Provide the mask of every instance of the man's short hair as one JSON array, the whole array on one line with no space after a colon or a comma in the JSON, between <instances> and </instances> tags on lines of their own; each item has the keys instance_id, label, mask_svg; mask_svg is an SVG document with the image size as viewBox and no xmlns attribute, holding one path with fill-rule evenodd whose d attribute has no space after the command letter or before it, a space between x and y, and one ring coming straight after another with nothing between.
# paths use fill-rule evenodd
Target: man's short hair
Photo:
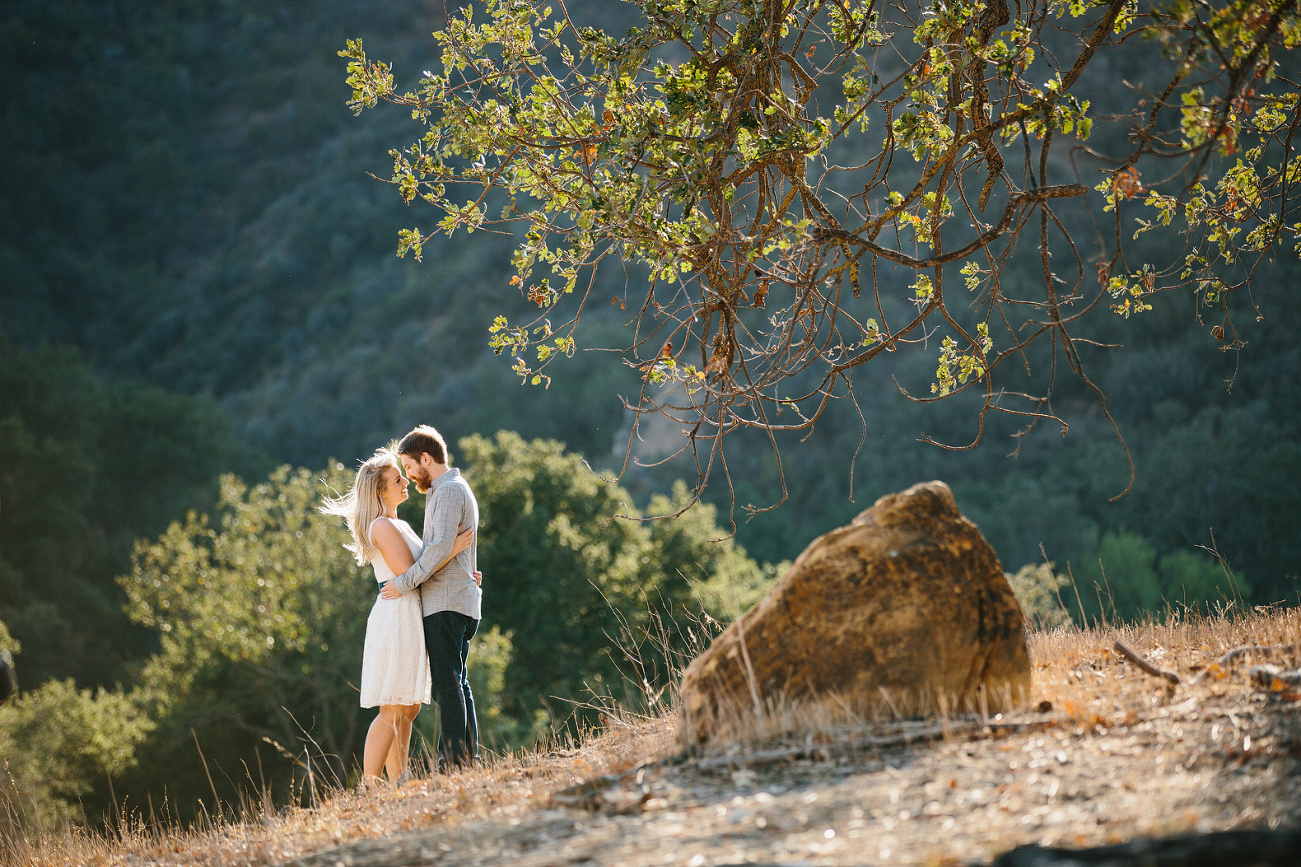
<instances>
[{"instance_id":1,"label":"man's short hair","mask_svg":"<svg viewBox=\"0 0 1301 867\"><path fill-rule=\"evenodd\" d=\"M420 425L403 437L397 448L398 454L408 456L418 461L421 454L428 453L436 464L449 464L449 458L446 443L441 434L434 427L427 425Z\"/></svg>"}]
</instances>

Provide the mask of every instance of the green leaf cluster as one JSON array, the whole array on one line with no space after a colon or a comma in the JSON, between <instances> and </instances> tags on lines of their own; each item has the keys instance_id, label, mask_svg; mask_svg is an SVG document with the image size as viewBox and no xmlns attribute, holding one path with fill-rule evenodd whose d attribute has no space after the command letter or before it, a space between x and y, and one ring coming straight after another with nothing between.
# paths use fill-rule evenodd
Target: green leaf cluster
<instances>
[{"instance_id":1,"label":"green leaf cluster","mask_svg":"<svg viewBox=\"0 0 1301 867\"><path fill-rule=\"evenodd\" d=\"M1048 631L1072 624L1066 600L1070 595L1068 574L1056 572L1054 563L1050 562L1024 565L1014 573L1004 573L1013 590L1027 623L1035 630Z\"/></svg>"},{"instance_id":2,"label":"green leaf cluster","mask_svg":"<svg viewBox=\"0 0 1301 867\"><path fill-rule=\"evenodd\" d=\"M1298 12L1259 0L1224 0L1202 10L1180 0L1141 8L1134 2L1057 2L1029 8L979 2L850 6L812 0L777 7L748 0L641 4L642 20L621 38L576 20L568 9L530 0L491 0L455 15L437 35L439 63L405 94L393 89L391 71L352 40L345 50L355 105L385 100L410 109L422 137L394 155L393 181L406 202L420 196L440 214L433 232L404 231L399 251L417 250L435 234L518 224L513 283L541 310L529 323L501 314L492 325L494 351L509 351L521 381L551 385L542 368L583 344L578 333L599 263L612 255L639 265L645 276L621 360L642 375L638 407L691 417L693 435L813 427L829 400L854 395L853 372L888 351L925 349L938 362L929 400L982 390L983 410L1046 420L1055 378L1037 393L995 386L995 370L1041 339L1073 348L1079 321L1100 306L1126 318L1152 309L1151 297L1182 286L1210 305L1248 281L1224 276L1247 256L1249 274L1285 242L1297 93L1278 78L1280 58L1298 37ZM1135 50L1140 38L1160 46L1142 90L1160 95L1151 106L1098 90L1099 69ZM1121 219L1154 208L1155 220L1139 216L1139 233L1159 227L1184 248L1182 269L1139 259ZM984 276L969 311L950 309L945 276L974 264ZM1114 237L1085 238L1073 212L1094 206L1115 214ZM1091 187L1059 155L1088 141L1088 157L1108 179ZM1042 272L1033 281L1001 278L1023 272L1022 241L1029 238ZM1144 186L1141 175L1157 158L1178 164L1163 180ZM1097 146L1094 104L1101 98L1115 109ZM1204 181L1207 162L1238 154L1239 165ZM1085 285L1086 260L1098 263L1098 286ZM1067 369L1089 378L1072 348ZM864 272L872 273L870 298L862 295Z\"/></svg>"},{"instance_id":3,"label":"green leaf cluster","mask_svg":"<svg viewBox=\"0 0 1301 867\"><path fill-rule=\"evenodd\" d=\"M230 772L238 761L263 761L268 785L283 799L285 779L305 771L309 756L326 779L346 780L365 725L352 686L358 679L366 618L374 596L374 578L363 574L343 546L349 539L342 522L317 511L327 493L345 489L353 475L336 463L324 475L282 467L253 487L230 475L222 478L221 497L212 516L192 512L155 539L137 544L130 573L120 579L128 599L127 611L133 621L156 631L161 646L144 667L138 691L160 726L140 775L161 774L163 766L198 770L196 780L177 781L179 804L206 794L196 739L211 761ZM253 758L256 750L266 750L267 760Z\"/></svg>"}]
</instances>

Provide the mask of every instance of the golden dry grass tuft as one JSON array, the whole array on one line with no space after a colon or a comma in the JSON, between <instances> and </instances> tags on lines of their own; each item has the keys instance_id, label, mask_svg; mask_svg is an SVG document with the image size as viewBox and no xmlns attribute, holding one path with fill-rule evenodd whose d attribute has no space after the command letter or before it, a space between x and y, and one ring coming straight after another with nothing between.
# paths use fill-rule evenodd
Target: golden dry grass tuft
<instances>
[{"instance_id":1,"label":"golden dry grass tuft","mask_svg":"<svg viewBox=\"0 0 1301 867\"><path fill-rule=\"evenodd\" d=\"M1231 617L1187 617L1171 611L1161 623L1030 634L1034 690L1026 712L987 718L955 715L929 722L871 719L786 708L751 726L746 738L685 756L679 752L673 714L651 719L613 717L575 749L554 748L499 760L480 770L416 779L396 789L331 791L317 807L276 811L249 804L240 813L187 830L130 819L109 835L76 828L9 842L4 865L155 865L401 863L435 860L428 847L457 845L468 860L526 866L582 858L596 863L649 864L677 855L676 863L735 863L739 860L798 860L830 864L877 863L970 863L1027 841L1092 846L1147 834L1301 825L1301 697L1283 682L1253 683L1246 673L1266 660L1294 670L1301 661L1301 610L1269 609ZM1142 671L1115 651L1116 640L1179 678L1177 686ZM1243 646L1257 649L1226 659L1224 654Z\"/></svg>"}]
</instances>

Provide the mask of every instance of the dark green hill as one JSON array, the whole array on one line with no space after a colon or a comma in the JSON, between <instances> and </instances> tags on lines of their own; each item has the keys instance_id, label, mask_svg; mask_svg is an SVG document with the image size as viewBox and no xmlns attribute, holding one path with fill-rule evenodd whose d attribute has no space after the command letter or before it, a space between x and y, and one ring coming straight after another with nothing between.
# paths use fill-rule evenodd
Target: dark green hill
<instances>
[{"instance_id":1,"label":"dark green hill","mask_svg":"<svg viewBox=\"0 0 1301 867\"><path fill-rule=\"evenodd\" d=\"M131 555L136 539L156 536L189 510L208 512L217 501L219 474L230 471L257 478L271 467L267 457L243 445L230 434L229 421L211 402L130 383L111 383L95 376L74 350L45 347L31 353L17 351L0 336L0 619L23 647L19 662L21 686L29 690L51 678L75 677L82 686L108 686L128 680L136 663L155 647L154 633L131 625L123 608L126 598L115 578L131 570Z\"/></svg>"},{"instance_id":2,"label":"dark green hill","mask_svg":"<svg viewBox=\"0 0 1301 867\"><path fill-rule=\"evenodd\" d=\"M628 422L616 395L635 396L638 376L608 353L582 353L558 368L550 389L522 387L486 346L490 318L524 304L508 283L509 237L480 233L426 245L424 264L393 256L399 227L431 224L433 217L370 176L389 177L388 152L416 134L401 110L351 116L339 51L346 38L363 38L371 54L393 62L401 85L425 66L443 6L410 0L280 3L74 0L60 4L13 0L0 13L0 120L5 130L0 178L0 330L17 345L73 344L102 376L213 399L246 443L301 466L359 457L416 422L433 421L454 437L506 429L562 440L599 468L621 457ZM737 509L739 539L761 561L793 557L809 539L863 509L875 497L928 477L946 478L1012 569L1046 554L1061 565L1092 559L1106 533L1126 529L1167 553L1211 542L1253 581L1260 602L1291 595L1295 590L1298 462L1297 309L1285 294L1298 269L1279 266L1252 299L1265 318L1248 326L1246 353L1224 354L1188 303L1168 298L1138 320L1101 317L1092 336L1124 349L1085 351L1094 381L1104 386L1140 473L1135 491L1115 505L1108 502L1128 481L1116 442L1087 389L1064 380L1055 409L1072 425L1068 438L1042 425L1012 460L1014 424L997 420L974 452L948 452L917 442L923 433L951 443L968 443L976 431L970 405L960 401L922 408L901 397L895 383L924 390L935 360L916 354L858 378L858 408L839 404L810 439L784 444L788 505L747 522ZM738 505L773 503L780 495L779 469L766 443L757 437L729 454ZM682 463L655 470L631 469L624 482L640 498L696 471ZM615 345L621 323L608 303L593 305L587 346ZM632 7L588 2L570 9L621 33ZM1138 55L1100 68L1099 86L1142 67ZM595 291L612 295L639 275L610 272ZM716 474L710 496L726 506L729 491Z\"/></svg>"}]
</instances>

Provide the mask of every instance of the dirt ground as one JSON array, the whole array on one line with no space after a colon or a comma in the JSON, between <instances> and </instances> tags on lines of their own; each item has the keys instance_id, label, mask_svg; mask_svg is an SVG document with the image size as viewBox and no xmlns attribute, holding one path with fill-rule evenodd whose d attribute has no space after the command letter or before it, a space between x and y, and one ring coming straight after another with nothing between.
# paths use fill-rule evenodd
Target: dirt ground
<instances>
[{"instance_id":1,"label":"dirt ground","mask_svg":"<svg viewBox=\"0 0 1301 867\"><path fill-rule=\"evenodd\" d=\"M642 865L807 864L811 865L982 864L1023 843L1078 848L1181 833L1244 829L1301 829L1301 700L1291 688L1252 682L1247 673L1255 655L1217 666L1211 644L1185 636L1179 687L1141 672L1106 646L1106 634L1039 649L1039 712L1004 718L878 724L825 730L687 756L678 751L671 722L662 720L611 733L575 753L552 753L516 767L495 797L472 782L453 794L460 807L435 808L415 821L428 826L286 859L291 865L552 865L561 864ZM1150 636L1126 636L1158 665L1171 663L1171 649ZM445 802L457 782L434 780L410 801Z\"/></svg>"}]
</instances>

